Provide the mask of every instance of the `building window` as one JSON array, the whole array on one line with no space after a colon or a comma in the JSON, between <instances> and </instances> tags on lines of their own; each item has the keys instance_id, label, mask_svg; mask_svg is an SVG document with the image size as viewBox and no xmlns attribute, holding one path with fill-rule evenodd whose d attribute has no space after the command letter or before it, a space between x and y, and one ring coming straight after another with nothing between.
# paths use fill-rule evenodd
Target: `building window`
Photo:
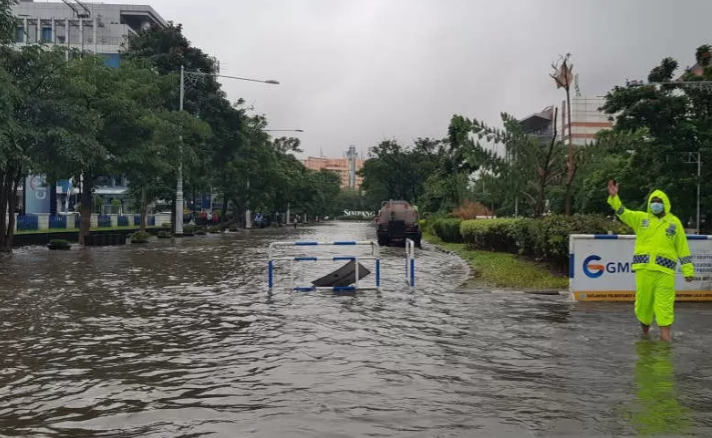
<instances>
[{"instance_id":1,"label":"building window","mask_svg":"<svg viewBox=\"0 0 712 438\"><path fill-rule=\"evenodd\" d=\"M24 42L25 42L25 31L24 27L21 26L16 28L15 37L15 41L19 43Z\"/></svg>"},{"instance_id":2,"label":"building window","mask_svg":"<svg viewBox=\"0 0 712 438\"><path fill-rule=\"evenodd\" d=\"M42 38L42 42L51 42L52 40L52 28L50 27L43 27L41 31Z\"/></svg>"}]
</instances>

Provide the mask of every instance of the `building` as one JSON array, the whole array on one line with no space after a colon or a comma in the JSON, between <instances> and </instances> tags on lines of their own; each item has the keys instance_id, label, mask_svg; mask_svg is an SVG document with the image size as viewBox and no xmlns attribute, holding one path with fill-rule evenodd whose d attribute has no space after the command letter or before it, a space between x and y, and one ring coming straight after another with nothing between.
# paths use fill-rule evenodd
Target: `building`
<instances>
[{"instance_id":1,"label":"building","mask_svg":"<svg viewBox=\"0 0 712 438\"><path fill-rule=\"evenodd\" d=\"M567 121L566 101L564 100L558 111L557 138L568 145L570 135L573 145L581 146L594 141L599 131L613 128L613 122L609 120L609 115L599 110L605 103L605 97L601 96L588 97L584 96L571 96L571 114L572 124ZM524 133L539 137L542 142L548 142L554 134L554 119L555 109L552 105L540 111L519 120Z\"/></svg>"},{"instance_id":2,"label":"building","mask_svg":"<svg viewBox=\"0 0 712 438\"><path fill-rule=\"evenodd\" d=\"M15 46L39 44L58 46L90 52L106 57L106 66L119 67L121 54L128 42L129 37L145 29L155 26L166 27L167 23L151 6L92 3L87 3L76 0L63 0L59 2L36 2L32 0L22 0L12 7L12 13L17 19L17 26L15 32ZM74 204L68 201L69 196L75 201L80 188L65 180L58 182L56 189L56 202L44 201L42 189L37 189L36 200L31 200L32 190L23 191L24 205L29 213L44 213L52 211L56 208L61 211L66 210ZM114 197L121 198L126 196L128 189L128 182L125 177L106 177L97 179L95 186L95 194L102 196L108 206ZM34 181L38 176L30 176L28 180Z\"/></svg>"},{"instance_id":3,"label":"building","mask_svg":"<svg viewBox=\"0 0 712 438\"><path fill-rule=\"evenodd\" d=\"M543 140L550 140L554 133L553 121L554 121L554 106L548 106L541 111L519 120L522 129L525 134L532 135L539 137Z\"/></svg>"},{"instance_id":4,"label":"building","mask_svg":"<svg viewBox=\"0 0 712 438\"><path fill-rule=\"evenodd\" d=\"M363 168L363 160L352 155L344 158L309 157L302 162L307 168L315 171L326 170L331 171L339 175L341 182L342 189L358 189L362 183L362 177L358 175L358 171ZM355 148L349 150L355 152Z\"/></svg>"},{"instance_id":5,"label":"building","mask_svg":"<svg viewBox=\"0 0 712 438\"><path fill-rule=\"evenodd\" d=\"M609 115L602 112L600 109L605 103L605 96L594 96L590 97L582 96L571 96L571 123L567 122L568 114L565 99L562 103L560 112L562 129L560 136L564 143L568 145L570 136L572 144L580 146L593 142L600 131L613 128L613 122L609 119Z\"/></svg>"},{"instance_id":6,"label":"building","mask_svg":"<svg viewBox=\"0 0 712 438\"><path fill-rule=\"evenodd\" d=\"M11 9L18 20L15 36L16 45L41 43L51 45L59 45L103 55L108 58L107 63L112 66L118 66L120 54L131 35L135 35L141 30L153 26L167 26L166 22L151 6L92 3L86 3L75 0L64 0L60 2L36 2L32 0L22 0Z\"/></svg>"}]
</instances>

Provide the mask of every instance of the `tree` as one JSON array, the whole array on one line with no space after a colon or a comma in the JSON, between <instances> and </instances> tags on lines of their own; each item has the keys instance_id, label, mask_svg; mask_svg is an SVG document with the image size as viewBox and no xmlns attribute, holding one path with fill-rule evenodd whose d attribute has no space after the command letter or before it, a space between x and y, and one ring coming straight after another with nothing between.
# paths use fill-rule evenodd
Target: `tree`
<instances>
[{"instance_id":1,"label":"tree","mask_svg":"<svg viewBox=\"0 0 712 438\"><path fill-rule=\"evenodd\" d=\"M504 129L493 128L481 122L473 121L472 131L481 139L486 138L495 145L504 145L507 159L494 154L486 154L485 147L478 143L477 147L486 155L485 166L495 177L493 189L511 205L519 196L528 202L532 216L540 218L547 210L547 202L553 186L560 181L564 173L564 147L556 138L556 127L553 136L545 142L535 136L526 135L516 119L505 113L502 117Z\"/></svg>"},{"instance_id":2,"label":"tree","mask_svg":"<svg viewBox=\"0 0 712 438\"><path fill-rule=\"evenodd\" d=\"M84 106L68 101L66 96L71 93L72 84L67 75L68 69L62 50L46 50L38 46L30 46L17 49L2 45L0 49L0 122L0 251L11 251L14 227L14 214L19 184L30 171L35 174L47 173L48 167L60 165L64 161L54 161L49 157L53 152L74 149L102 150L91 138L100 123L98 115Z\"/></svg>"},{"instance_id":3,"label":"tree","mask_svg":"<svg viewBox=\"0 0 712 438\"><path fill-rule=\"evenodd\" d=\"M568 122L568 134L566 176L564 184L565 186L565 213L567 216L571 214L571 202L572 188L578 169L576 157L576 150L573 145L573 137L571 111L570 89L573 78L573 67L570 61L571 55L567 54L561 57L559 62L551 65L554 72L550 76L554 79L558 88L564 88L566 96L566 119ZM566 134L566 126L563 126L564 131Z\"/></svg>"},{"instance_id":4,"label":"tree","mask_svg":"<svg viewBox=\"0 0 712 438\"><path fill-rule=\"evenodd\" d=\"M2 45L11 43L14 39L14 32L16 28L16 20L12 13L12 6L18 3L16 0L0 0L0 44Z\"/></svg>"},{"instance_id":5,"label":"tree","mask_svg":"<svg viewBox=\"0 0 712 438\"><path fill-rule=\"evenodd\" d=\"M413 204L418 202L425 193L428 179L443 167L447 151L444 141L425 138L417 138L412 147L404 147L394 140L384 141L369 150L369 156L360 172L364 179L361 189L365 192L368 208L375 210L379 208L382 201L393 199L405 200Z\"/></svg>"},{"instance_id":6,"label":"tree","mask_svg":"<svg viewBox=\"0 0 712 438\"><path fill-rule=\"evenodd\" d=\"M645 137L645 130L633 133L614 131L605 131L599 134L595 143L580 148L577 158L585 157L580 169L581 176L574 187L573 191L575 202L572 209L579 213L604 213L611 210L606 201L606 184L610 179L614 179L633 193L637 193L642 182L637 172L633 171L633 151L642 145ZM636 201L632 206L639 205L644 208L644 193L637 198L630 198Z\"/></svg>"},{"instance_id":7,"label":"tree","mask_svg":"<svg viewBox=\"0 0 712 438\"><path fill-rule=\"evenodd\" d=\"M685 161L689 152L701 153L703 162L708 161L712 148L712 91L706 88L694 86L693 81L712 81L712 73L709 66L705 66L707 47L703 46L697 49L697 55L703 67L701 72L689 69L682 75L683 83L673 82L673 78L678 68L678 62L671 58L665 58L649 72L648 81L655 83L670 83L670 85L641 85L630 83L624 87L616 87L606 95L606 102L603 108L615 121L614 131L623 133L645 131L645 138L633 147L629 166L624 177L636 182L633 186L626 185L626 195L634 199L642 199L656 187L665 190L674 201L675 212L684 222L693 217L696 206L696 193L697 177L693 167ZM702 167L702 193L710 193L712 170ZM709 212L712 205L706 196L702 196L702 207ZM712 218L707 214L707 225Z\"/></svg>"},{"instance_id":8,"label":"tree","mask_svg":"<svg viewBox=\"0 0 712 438\"><path fill-rule=\"evenodd\" d=\"M211 188L219 192L223 198L223 218L227 215L228 199L234 198L236 187L229 183L229 173L235 171L235 166L231 163L236 159L239 151L253 134L246 131L253 128L242 122L246 111L241 107L244 102L239 99L234 105L229 102L213 74L218 74L218 66L216 60L190 44L182 33L182 26L171 23L166 28L154 27L141 32L137 35L130 38L125 57L130 60L139 60L149 63L158 74L172 78L173 87L165 94L164 109L169 110L177 110L179 103L179 74L181 67L185 67L186 77L184 111L198 118L209 125L212 133L210 143L201 154L197 156L193 167L195 171L191 174L185 174L188 184L200 190L207 190ZM207 75L191 75L192 72L201 72Z\"/></svg>"}]
</instances>

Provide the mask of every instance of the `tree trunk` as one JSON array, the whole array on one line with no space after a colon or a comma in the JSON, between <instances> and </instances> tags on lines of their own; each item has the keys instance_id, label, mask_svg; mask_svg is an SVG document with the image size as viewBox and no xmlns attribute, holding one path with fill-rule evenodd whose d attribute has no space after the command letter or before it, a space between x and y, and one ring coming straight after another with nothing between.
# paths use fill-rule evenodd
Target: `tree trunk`
<instances>
[{"instance_id":1,"label":"tree trunk","mask_svg":"<svg viewBox=\"0 0 712 438\"><path fill-rule=\"evenodd\" d=\"M569 129L568 130L569 135L568 140L568 157L567 174L565 192L565 212L566 216L571 216L571 188L576 171L575 154L574 147L572 141L573 136L572 127L570 93L570 87L567 79L567 83L565 88L567 104L567 120Z\"/></svg>"},{"instance_id":2,"label":"tree trunk","mask_svg":"<svg viewBox=\"0 0 712 438\"><path fill-rule=\"evenodd\" d=\"M140 219L140 231L146 232L147 226L147 192L145 187L142 187L141 192L141 201L140 214L141 218Z\"/></svg>"},{"instance_id":3,"label":"tree trunk","mask_svg":"<svg viewBox=\"0 0 712 438\"><path fill-rule=\"evenodd\" d=\"M23 175L22 176L22 172L19 168L16 173L14 183L11 190L10 198L8 204L9 215L7 227L9 231L6 236L6 241L9 249L11 249L13 245L14 237L14 232L16 220L15 219L15 212L17 205L17 197L19 186L21 183Z\"/></svg>"},{"instance_id":4,"label":"tree trunk","mask_svg":"<svg viewBox=\"0 0 712 438\"><path fill-rule=\"evenodd\" d=\"M552 137L543 167L540 171L539 194L538 192L535 210L535 217L540 217L544 212L544 205L546 190L551 174L551 165L554 148L556 141L557 131L556 124L558 109L555 109L553 127L553 133Z\"/></svg>"},{"instance_id":5,"label":"tree trunk","mask_svg":"<svg viewBox=\"0 0 712 438\"><path fill-rule=\"evenodd\" d=\"M9 165L5 172L0 173L0 252L4 252L8 253L12 251L15 223L15 211L17 204L17 199L18 187L22 179L22 171L20 166Z\"/></svg>"},{"instance_id":6,"label":"tree trunk","mask_svg":"<svg viewBox=\"0 0 712 438\"><path fill-rule=\"evenodd\" d=\"M223 221L227 216L228 202L228 196L226 192L223 196L223 203L221 217ZM233 218L236 219L238 218Z\"/></svg>"},{"instance_id":7,"label":"tree trunk","mask_svg":"<svg viewBox=\"0 0 712 438\"><path fill-rule=\"evenodd\" d=\"M9 181L8 174L0 171L0 252L11 252L11 244L8 244L8 240L11 238L12 232L14 227L10 227L8 222L9 216L14 217L14 211L10 211L8 215L8 204L10 193Z\"/></svg>"},{"instance_id":8,"label":"tree trunk","mask_svg":"<svg viewBox=\"0 0 712 438\"><path fill-rule=\"evenodd\" d=\"M91 220L93 204L93 176L88 173L84 173L83 184L81 195L81 223L79 235L79 244L84 246L86 236L88 236L91 228Z\"/></svg>"},{"instance_id":9,"label":"tree trunk","mask_svg":"<svg viewBox=\"0 0 712 438\"><path fill-rule=\"evenodd\" d=\"M48 188L50 200L50 210L49 212L50 216L57 216L57 197L56 190L57 180L52 180L48 182Z\"/></svg>"},{"instance_id":10,"label":"tree trunk","mask_svg":"<svg viewBox=\"0 0 712 438\"><path fill-rule=\"evenodd\" d=\"M176 200L175 195L172 199L171 206L171 231L174 235L175 234L177 221L176 208Z\"/></svg>"}]
</instances>

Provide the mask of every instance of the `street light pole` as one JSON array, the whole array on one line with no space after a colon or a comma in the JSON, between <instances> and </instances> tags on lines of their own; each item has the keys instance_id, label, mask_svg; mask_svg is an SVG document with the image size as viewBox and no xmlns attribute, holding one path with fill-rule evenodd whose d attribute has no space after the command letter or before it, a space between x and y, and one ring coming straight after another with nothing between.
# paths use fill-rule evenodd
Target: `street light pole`
<instances>
[{"instance_id":1,"label":"street light pole","mask_svg":"<svg viewBox=\"0 0 712 438\"><path fill-rule=\"evenodd\" d=\"M182 126L179 135L179 163L177 176L176 197L176 214L175 235L179 236L183 234L183 148L183 143ZM279 85L279 82L275 80L262 80L208 73L194 71L186 72L184 66L181 64L180 77L180 93L179 110L181 113L184 109L185 79L186 75L194 77L210 76L215 77L221 77L238 80L276 85Z\"/></svg>"},{"instance_id":2,"label":"street light pole","mask_svg":"<svg viewBox=\"0 0 712 438\"><path fill-rule=\"evenodd\" d=\"M175 234L179 236L183 234L183 156L183 143L182 126L179 135L179 161L176 192L176 213ZM184 66L181 66L180 79L180 89L179 110L181 113L184 109L185 77L185 71Z\"/></svg>"},{"instance_id":3,"label":"street light pole","mask_svg":"<svg viewBox=\"0 0 712 438\"><path fill-rule=\"evenodd\" d=\"M297 132L301 133L306 132L302 129L265 129L264 132Z\"/></svg>"},{"instance_id":4,"label":"street light pole","mask_svg":"<svg viewBox=\"0 0 712 438\"><path fill-rule=\"evenodd\" d=\"M700 152L688 152L688 157L685 163L690 164L697 164L697 194L696 217L696 232L699 236L700 232L700 211L701 189L701 168L702 164Z\"/></svg>"}]
</instances>

